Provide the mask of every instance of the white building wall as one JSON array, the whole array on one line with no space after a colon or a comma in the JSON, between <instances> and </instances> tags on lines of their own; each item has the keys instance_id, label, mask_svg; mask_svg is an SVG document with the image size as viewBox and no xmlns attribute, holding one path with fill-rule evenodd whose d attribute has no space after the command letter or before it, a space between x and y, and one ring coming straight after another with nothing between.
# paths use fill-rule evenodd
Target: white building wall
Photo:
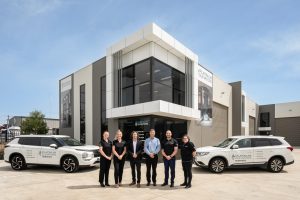
<instances>
[{"instance_id":1,"label":"white building wall","mask_svg":"<svg viewBox=\"0 0 300 200\"><path fill-rule=\"evenodd\" d=\"M213 101L217 103L225 106L228 107L228 136L232 136L232 88L229 84L225 82L215 75L213 75Z\"/></svg>"},{"instance_id":2,"label":"white building wall","mask_svg":"<svg viewBox=\"0 0 300 200\"><path fill-rule=\"evenodd\" d=\"M78 141L80 138L80 85L85 84L85 110L86 130L86 144L92 144L92 139L93 135L92 128L93 126L92 121L93 123L92 116L92 85L92 65L90 65L74 73L74 97L73 95L74 101L74 136Z\"/></svg>"},{"instance_id":3,"label":"white building wall","mask_svg":"<svg viewBox=\"0 0 300 200\"><path fill-rule=\"evenodd\" d=\"M275 104L275 118L295 117L299 117L300 115L300 101L296 101L298 102L293 102L285 103Z\"/></svg>"}]
</instances>

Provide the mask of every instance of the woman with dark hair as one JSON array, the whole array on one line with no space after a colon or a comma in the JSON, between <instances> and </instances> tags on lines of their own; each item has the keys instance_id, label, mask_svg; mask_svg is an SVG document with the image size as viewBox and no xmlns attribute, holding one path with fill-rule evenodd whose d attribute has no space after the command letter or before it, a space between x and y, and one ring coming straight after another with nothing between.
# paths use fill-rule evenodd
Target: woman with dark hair
<instances>
[{"instance_id":1,"label":"woman with dark hair","mask_svg":"<svg viewBox=\"0 0 300 200\"><path fill-rule=\"evenodd\" d=\"M125 161L126 147L126 143L122 138L123 135L121 131L119 129L116 133L116 136L114 141L113 142L112 151L114 155L114 169L115 187L117 188L122 185L122 180L124 165Z\"/></svg>"},{"instance_id":2,"label":"woman with dark hair","mask_svg":"<svg viewBox=\"0 0 300 200\"><path fill-rule=\"evenodd\" d=\"M143 142L139 141L139 137L137 132L133 131L131 134L131 140L128 144L127 148L129 155L131 169L132 177L132 183L129 184L129 186L131 186L137 184L137 187L140 188L141 172L141 160L143 148L142 143ZM136 167L136 171L135 173L135 169Z\"/></svg>"},{"instance_id":3,"label":"woman with dark hair","mask_svg":"<svg viewBox=\"0 0 300 200\"><path fill-rule=\"evenodd\" d=\"M111 163L112 155L112 143L109 139L109 132L107 131L106 130L103 134L101 141L99 143L99 151L101 156L100 159L100 165L99 180L101 187L110 186L109 183L109 171ZM104 182L104 178L105 180L105 185Z\"/></svg>"},{"instance_id":4,"label":"woman with dark hair","mask_svg":"<svg viewBox=\"0 0 300 200\"><path fill-rule=\"evenodd\" d=\"M193 156L194 158L196 154L196 150L194 145L191 141L190 143L190 139L188 135L184 135L182 138L181 156L182 160L182 165L184 173L184 183L183 183L179 186L185 186L185 188L190 188L191 186L192 176L192 172Z\"/></svg>"}]
</instances>

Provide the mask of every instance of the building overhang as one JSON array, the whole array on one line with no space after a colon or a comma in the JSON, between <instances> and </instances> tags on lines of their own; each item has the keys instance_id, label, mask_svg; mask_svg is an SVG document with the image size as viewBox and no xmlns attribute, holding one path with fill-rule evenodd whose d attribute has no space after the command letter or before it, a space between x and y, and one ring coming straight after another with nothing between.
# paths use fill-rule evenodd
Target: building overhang
<instances>
[{"instance_id":1,"label":"building overhang","mask_svg":"<svg viewBox=\"0 0 300 200\"><path fill-rule=\"evenodd\" d=\"M196 63L198 63L198 56L169 34L154 23L151 23L146 26L138 31L128 36L116 43L109 47L106 52L107 56L111 55L121 50L122 50L123 54L131 51L147 43L152 42L156 43L167 50L171 52L175 55L184 60L186 56L187 57Z\"/></svg>"},{"instance_id":2,"label":"building overhang","mask_svg":"<svg viewBox=\"0 0 300 200\"><path fill-rule=\"evenodd\" d=\"M169 117L188 120L199 120L200 118L200 111L192 108L183 106L168 102L160 100L156 100L158 101L154 101L143 103L120 107L109 109L106 112L106 116L108 119L121 118L138 116L153 115Z\"/></svg>"}]
</instances>

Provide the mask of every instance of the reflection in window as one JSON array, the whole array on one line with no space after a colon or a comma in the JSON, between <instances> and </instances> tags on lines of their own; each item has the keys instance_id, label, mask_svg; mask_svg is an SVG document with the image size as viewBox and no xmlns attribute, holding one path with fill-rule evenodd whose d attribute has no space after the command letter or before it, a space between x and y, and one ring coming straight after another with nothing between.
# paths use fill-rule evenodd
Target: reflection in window
<instances>
[{"instance_id":1,"label":"reflection in window","mask_svg":"<svg viewBox=\"0 0 300 200\"><path fill-rule=\"evenodd\" d=\"M85 115L85 84L81 85L80 86L80 142L83 144L85 144L86 138L86 129L85 124L86 126L85 118L86 120Z\"/></svg>"},{"instance_id":2,"label":"reflection in window","mask_svg":"<svg viewBox=\"0 0 300 200\"><path fill-rule=\"evenodd\" d=\"M149 59L145 60L128 67L122 69L122 106L130 105L138 103L142 103L147 102L154 100L162 100L174 103L181 105L185 105L185 74L161 62L154 58Z\"/></svg>"}]
</instances>

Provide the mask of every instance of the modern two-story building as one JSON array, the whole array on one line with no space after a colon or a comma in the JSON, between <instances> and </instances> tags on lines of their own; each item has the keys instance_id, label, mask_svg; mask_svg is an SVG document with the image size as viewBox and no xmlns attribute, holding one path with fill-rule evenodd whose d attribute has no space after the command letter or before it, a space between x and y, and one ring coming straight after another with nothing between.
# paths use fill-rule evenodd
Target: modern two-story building
<instances>
[{"instance_id":1,"label":"modern two-story building","mask_svg":"<svg viewBox=\"0 0 300 200\"><path fill-rule=\"evenodd\" d=\"M59 81L60 98L60 134L69 135L87 144L98 144L103 131L108 130L113 138L116 130L121 129L125 139L129 139L130 133L134 130L138 132L141 139L145 138L152 127L156 130L157 137L162 138L166 130L170 129L173 133L175 138L179 138L184 134L188 134L196 146L212 145L232 135L254 135L258 133L258 124L259 106L248 97L242 86L242 82L227 83L212 72L199 64L198 56L154 23L151 23L140 30L122 39L108 48L104 57L69 75Z\"/></svg>"}]
</instances>

